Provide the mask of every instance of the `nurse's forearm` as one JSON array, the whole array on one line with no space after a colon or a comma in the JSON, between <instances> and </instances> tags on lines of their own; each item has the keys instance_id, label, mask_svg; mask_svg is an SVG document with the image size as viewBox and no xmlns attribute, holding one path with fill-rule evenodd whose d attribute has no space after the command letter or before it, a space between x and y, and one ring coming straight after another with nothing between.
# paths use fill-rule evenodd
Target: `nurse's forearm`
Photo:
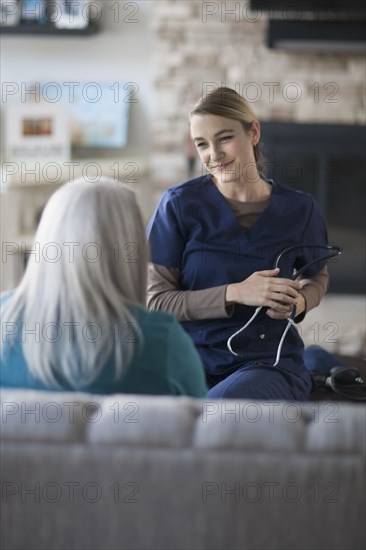
<instances>
[{"instance_id":1,"label":"nurse's forearm","mask_svg":"<svg viewBox=\"0 0 366 550\"><path fill-rule=\"evenodd\" d=\"M202 290L190 291L180 290L179 286L180 272L178 268L172 268L150 263L148 270L147 307L153 311L161 310L171 313L180 321L187 321L220 318L225 318L231 316L233 312L233 306L228 306L225 301L226 285Z\"/></svg>"}]
</instances>

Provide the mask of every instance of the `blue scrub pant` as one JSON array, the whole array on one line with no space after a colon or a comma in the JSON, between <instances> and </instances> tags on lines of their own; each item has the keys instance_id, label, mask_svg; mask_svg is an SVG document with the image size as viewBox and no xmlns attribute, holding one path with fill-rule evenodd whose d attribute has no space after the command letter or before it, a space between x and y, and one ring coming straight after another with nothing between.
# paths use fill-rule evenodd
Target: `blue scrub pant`
<instances>
[{"instance_id":1,"label":"blue scrub pant","mask_svg":"<svg viewBox=\"0 0 366 550\"><path fill-rule=\"evenodd\" d=\"M313 388L311 382L294 375L278 367L267 367L263 365L253 363L244 365L228 376L206 375L207 383L209 388L208 397L219 399L226 398L272 400L306 400ZM345 366L335 357L319 346L314 345L304 349L304 363L307 370L327 373L335 366Z\"/></svg>"},{"instance_id":2,"label":"blue scrub pant","mask_svg":"<svg viewBox=\"0 0 366 550\"><path fill-rule=\"evenodd\" d=\"M293 375L288 371L275 367L252 363L243 365L226 377L207 374L206 378L209 389L207 396L214 399L244 399L267 400L307 400L312 387L310 376L306 379Z\"/></svg>"},{"instance_id":3,"label":"blue scrub pant","mask_svg":"<svg viewBox=\"0 0 366 550\"><path fill-rule=\"evenodd\" d=\"M339 366L342 367L347 367L340 360L321 347L316 345L308 346L304 351L304 362L306 367L310 372L313 371L324 373L329 373L333 367Z\"/></svg>"}]
</instances>

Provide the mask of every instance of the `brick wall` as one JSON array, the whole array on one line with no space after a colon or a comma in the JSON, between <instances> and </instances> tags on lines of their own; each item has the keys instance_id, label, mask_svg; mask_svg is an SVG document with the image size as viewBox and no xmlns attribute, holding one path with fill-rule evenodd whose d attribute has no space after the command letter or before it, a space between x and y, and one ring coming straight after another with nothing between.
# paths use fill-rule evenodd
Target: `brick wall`
<instances>
[{"instance_id":1,"label":"brick wall","mask_svg":"<svg viewBox=\"0 0 366 550\"><path fill-rule=\"evenodd\" d=\"M188 127L187 118L190 103L211 87L223 84L234 88L251 103L260 120L300 122L363 124L365 120L364 83L365 66L363 56L354 54L310 53L267 49L266 44L267 14L249 11L249 2L207 2L178 0L160 0L153 3L153 26L155 35L154 76L157 109L153 125L153 179L158 190L186 178L186 163L185 159Z\"/></svg>"}]
</instances>

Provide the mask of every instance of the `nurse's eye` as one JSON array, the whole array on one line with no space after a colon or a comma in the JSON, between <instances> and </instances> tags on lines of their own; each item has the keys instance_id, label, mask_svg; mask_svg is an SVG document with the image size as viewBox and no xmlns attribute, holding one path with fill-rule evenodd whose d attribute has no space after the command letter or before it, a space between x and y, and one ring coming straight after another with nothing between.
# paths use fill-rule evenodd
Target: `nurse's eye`
<instances>
[{"instance_id":1,"label":"nurse's eye","mask_svg":"<svg viewBox=\"0 0 366 550\"><path fill-rule=\"evenodd\" d=\"M206 144L203 142L198 142L197 144L196 142L196 147L199 148L201 148L205 146Z\"/></svg>"},{"instance_id":2,"label":"nurse's eye","mask_svg":"<svg viewBox=\"0 0 366 550\"><path fill-rule=\"evenodd\" d=\"M222 136L220 139L221 142L224 142L229 140L234 136L230 135L226 135L228 136Z\"/></svg>"}]
</instances>

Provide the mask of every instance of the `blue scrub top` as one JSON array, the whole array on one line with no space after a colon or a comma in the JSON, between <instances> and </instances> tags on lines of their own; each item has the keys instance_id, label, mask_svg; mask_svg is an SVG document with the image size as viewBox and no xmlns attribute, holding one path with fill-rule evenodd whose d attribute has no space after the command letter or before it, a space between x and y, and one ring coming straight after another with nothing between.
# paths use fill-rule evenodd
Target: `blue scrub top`
<instances>
[{"instance_id":1,"label":"blue scrub top","mask_svg":"<svg viewBox=\"0 0 366 550\"><path fill-rule=\"evenodd\" d=\"M151 261L156 264L180 270L180 289L185 290L199 290L242 281L256 271L272 269L276 258L285 247L296 244L328 245L327 230L318 206L312 196L304 192L293 190L270 180L272 191L268 207L247 231L241 226L228 203L207 174L167 189L164 193L147 229L151 250ZM278 345L287 321L271 319L262 311L249 327L233 341L233 348L243 357L236 357L227 350L227 339L244 325L255 311L254 307L236 304L232 317L185 322L182 324L195 343L207 371L212 374L228 374L244 364L256 361L263 361L271 365L275 359ZM303 343L295 327L291 327L284 342L279 366L301 376L303 369ZM314 249L299 249L284 257L280 264L280 277L290 277L294 271L314 259ZM318 262L309 268L303 277L312 277L324 267L325 262Z\"/></svg>"}]
</instances>

